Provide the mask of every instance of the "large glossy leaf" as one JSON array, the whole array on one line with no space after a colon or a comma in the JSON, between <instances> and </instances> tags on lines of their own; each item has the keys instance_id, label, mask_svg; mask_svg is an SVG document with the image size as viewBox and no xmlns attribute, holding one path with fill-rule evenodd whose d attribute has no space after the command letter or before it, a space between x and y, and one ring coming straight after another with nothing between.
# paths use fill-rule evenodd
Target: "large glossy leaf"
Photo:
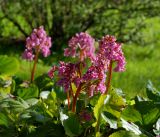
<instances>
[{"instance_id":1,"label":"large glossy leaf","mask_svg":"<svg viewBox=\"0 0 160 137\"><path fill-rule=\"evenodd\" d=\"M109 91L110 99L110 100L108 104L106 105L105 106L105 111L109 112L110 113L115 116L115 117L120 118L121 112L122 110L125 106L125 101L123 97L121 96L122 92L120 95L119 90L117 90L113 88Z\"/></svg>"},{"instance_id":2,"label":"large glossy leaf","mask_svg":"<svg viewBox=\"0 0 160 137\"><path fill-rule=\"evenodd\" d=\"M136 110L140 112L139 113L142 115L143 123L143 127L144 125L146 129L150 129L152 128L154 123L157 121L160 116L160 104L156 104L155 102L151 101L142 101L140 102L136 102L135 106L134 104Z\"/></svg>"},{"instance_id":3,"label":"large glossy leaf","mask_svg":"<svg viewBox=\"0 0 160 137\"><path fill-rule=\"evenodd\" d=\"M117 125L118 121L117 117L116 117L110 113L105 111L101 114L103 119L108 123L109 123L110 127L114 129L117 129Z\"/></svg>"},{"instance_id":4,"label":"large glossy leaf","mask_svg":"<svg viewBox=\"0 0 160 137\"><path fill-rule=\"evenodd\" d=\"M77 115L72 115L67 118L69 119L64 120L63 123L66 135L70 136L71 137L77 136L80 135L80 134L82 130L81 131L81 126L79 121L77 117L75 116Z\"/></svg>"},{"instance_id":5,"label":"large glossy leaf","mask_svg":"<svg viewBox=\"0 0 160 137\"><path fill-rule=\"evenodd\" d=\"M137 100L135 105L129 106L124 109L122 113L121 117L128 122L132 122L139 126L141 128L139 128L144 134L148 135L153 136L152 134L153 134L152 132L153 126L156 122L160 116L160 107L157 103L156 105L155 102L151 101L139 101Z\"/></svg>"},{"instance_id":6,"label":"large glossy leaf","mask_svg":"<svg viewBox=\"0 0 160 137\"><path fill-rule=\"evenodd\" d=\"M110 135L109 137L141 137L137 135L136 135L132 132L122 130L117 132L116 132Z\"/></svg>"},{"instance_id":7,"label":"large glossy leaf","mask_svg":"<svg viewBox=\"0 0 160 137\"><path fill-rule=\"evenodd\" d=\"M98 119L101 114L103 110L103 108L105 104L105 100L107 100L108 103L109 99L109 96L105 95L101 95L99 98L97 103L95 107L94 108L94 115L97 120L98 120Z\"/></svg>"},{"instance_id":8,"label":"large glossy leaf","mask_svg":"<svg viewBox=\"0 0 160 137\"><path fill-rule=\"evenodd\" d=\"M128 131L132 131L133 132L137 135L143 134L142 133L138 126L135 124L131 122L127 122L127 121L121 118L121 123L123 128L124 128Z\"/></svg>"},{"instance_id":9,"label":"large glossy leaf","mask_svg":"<svg viewBox=\"0 0 160 137\"><path fill-rule=\"evenodd\" d=\"M93 128L94 126L96 130L96 137L100 136L99 135L99 133L101 122L102 113L104 109L104 106L109 102L110 98L110 96L108 95L101 95L98 100L97 104L95 106L93 112L94 110L94 115L96 119L96 122L92 124Z\"/></svg>"},{"instance_id":10,"label":"large glossy leaf","mask_svg":"<svg viewBox=\"0 0 160 137\"><path fill-rule=\"evenodd\" d=\"M131 121L139 125L142 125L143 123L142 117L140 112L138 110L134 109L134 106L128 106L123 110L122 115L121 117L128 121Z\"/></svg>"},{"instance_id":11,"label":"large glossy leaf","mask_svg":"<svg viewBox=\"0 0 160 137\"><path fill-rule=\"evenodd\" d=\"M4 56L0 56L0 74L3 75L12 75L16 73L18 71L19 67L19 63L17 59L13 57Z\"/></svg>"}]
</instances>

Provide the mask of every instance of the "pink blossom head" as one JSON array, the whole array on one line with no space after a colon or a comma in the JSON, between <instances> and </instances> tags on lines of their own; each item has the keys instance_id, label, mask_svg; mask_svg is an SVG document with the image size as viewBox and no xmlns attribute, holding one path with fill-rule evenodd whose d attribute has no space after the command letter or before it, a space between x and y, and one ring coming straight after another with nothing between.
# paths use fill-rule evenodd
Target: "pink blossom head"
<instances>
[{"instance_id":1,"label":"pink blossom head","mask_svg":"<svg viewBox=\"0 0 160 137\"><path fill-rule=\"evenodd\" d=\"M125 64L126 64L124 55L122 51L121 44L116 42L116 38L114 36L106 35L107 36L103 37L99 43L99 54L108 60L108 61L117 62L117 65L114 70L117 71L124 71L125 69Z\"/></svg>"},{"instance_id":2,"label":"pink blossom head","mask_svg":"<svg viewBox=\"0 0 160 137\"><path fill-rule=\"evenodd\" d=\"M49 70L48 75L51 79L52 78L54 77L54 72L58 69L56 68L58 67L54 66Z\"/></svg>"},{"instance_id":3,"label":"pink blossom head","mask_svg":"<svg viewBox=\"0 0 160 137\"><path fill-rule=\"evenodd\" d=\"M82 32L75 35L75 36L70 39L69 44L69 48L66 48L64 51L64 55L66 56L77 57L82 61L84 61L85 58L90 58L92 60L94 57L95 48L94 47L94 40L88 33Z\"/></svg>"},{"instance_id":4,"label":"pink blossom head","mask_svg":"<svg viewBox=\"0 0 160 137\"><path fill-rule=\"evenodd\" d=\"M60 62L58 69L58 74L59 80L57 84L63 87L65 91L69 91L67 90L69 89L71 84L74 83L78 88L79 83L80 85L81 80L77 72L78 70L77 64L70 63Z\"/></svg>"},{"instance_id":5,"label":"pink blossom head","mask_svg":"<svg viewBox=\"0 0 160 137\"><path fill-rule=\"evenodd\" d=\"M102 69L97 66L93 66L89 67L87 71L84 75L82 79L84 80L82 81L90 84L87 84L87 88L89 96L93 96L95 91L101 91L99 92L104 93L106 89L105 82L106 78L106 74L104 70L105 69Z\"/></svg>"},{"instance_id":6,"label":"pink blossom head","mask_svg":"<svg viewBox=\"0 0 160 137\"><path fill-rule=\"evenodd\" d=\"M25 49L25 50L22 55L22 58L26 59L30 61L32 61L34 58L34 53L33 55L32 50Z\"/></svg>"},{"instance_id":7,"label":"pink blossom head","mask_svg":"<svg viewBox=\"0 0 160 137\"><path fill-rule=\"evenodd\" d=\"M51 43L51 37L48 37L43 27L44 26L40 26L39 28L33 30L33 31L29 37L27 37L26 42L26 48L25 52L27 51L32 51L29 53L32 53L32 56L36 56L33 54L36 54L38 52L42 53L43 56L46 57L50 55L50 49L52 44ZM33 58L31 58L28 56L23 56L23 58L29 60L33 60ZM27 53L23 53L25 54Z\"/></svg>"}]
</instances>

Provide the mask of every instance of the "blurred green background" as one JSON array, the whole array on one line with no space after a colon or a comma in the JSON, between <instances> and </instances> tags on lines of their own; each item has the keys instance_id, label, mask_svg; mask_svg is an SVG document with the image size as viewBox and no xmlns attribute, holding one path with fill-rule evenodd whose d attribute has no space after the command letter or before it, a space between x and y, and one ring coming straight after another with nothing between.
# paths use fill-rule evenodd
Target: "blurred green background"
<instances>
[{"instance_id":1,"label":"blurred green background","mask_svg":"<svg viewBox=\"0 0 160 137\"><path fill-rule=\"evenodd\" d=\"M37 69L36 76L48 71L49 68L59 60L64 60L63 55L63 49L67 46L67 42L75 33L85 31L89 33L98 40L103 36L107 34L114 35L117 37L118 41L124 43L123 49L127 60L126 72L122 73L114 73L113 78L112 85L117 88L121 88L125 92L128 97L132 97L138 94L145 95L145 87L148 80L150 80L160 89L160 0L0 0L0 54L3 55L13 56L19 59L21 63L19 72L16 75L24 79L29 79L30 70L31 64L21 60L21 55L25 47L25 38L30 34L33 29L42 25L44 26L47 32L52 38L53 43L52 52L52 56L40 60Z\"/></svg>"}]
</instances>

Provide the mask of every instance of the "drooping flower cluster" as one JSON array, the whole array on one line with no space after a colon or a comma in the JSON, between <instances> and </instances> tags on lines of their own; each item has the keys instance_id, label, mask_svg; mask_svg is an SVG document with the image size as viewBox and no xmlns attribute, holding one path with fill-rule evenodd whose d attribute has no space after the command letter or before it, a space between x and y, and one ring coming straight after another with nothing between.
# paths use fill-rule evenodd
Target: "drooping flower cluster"
<instances>
[{"instance_id":1,"label":"drooping flower cluster","mask_svg":"<svg viewBox=\"0 0 160 137\"><path fill-rule=\"evenodd\" d=\"M64 51L64 55L67 56L77 57L81 60L79 61L84 61L85 58L90 58L92 60L94 57L95 48L94 45L94 40L89 34L82 32L78 34L77 33L74 37L73 36L69 42L68 46L70 47L68 49L67 47Z\"/></svg>"},{"instance_id":2,"label":"drooping flower cluster","mask_svg":"<svg viewBox=\"0 0 160 137\"><path fill-rule=\"evenodd\" d=\"M29 60L33 60L35 56L35 54L39 53L39 52L43 54L44 57L48 57L46 56L50 55L50 49L52 44L51 43L51 37L48 37L43 27L43 26L39 27L38 29L34 29L32 33L26 40L26 48L22 56L24 59Z\"/></svg>"},{"instance_id":3,"label":"drooping flower cluster","mask_svg":"<svg viewBox=\"0 0 160 137\"><path fill-rule=\"evenodd\" d=\"M72 82L73 83L78 87L80 83L80 76L78 74L78 70L79 72L78 68L79 64L75 64L71 63L60 62L59 67L58 67L55 69L54 70L55 67L52 68L49 73L50 75L51 76L52 76L51 74L53 74L53 71L57 70L58 72L59 81L57 82L58 84L59 85L65 88L64 89L65 91L69 91L68 90L71 86Z\"/></svg>"},{"instance_id":4,"label":"drooping flower cluster","mask_svg":"<svg viewBox=\"0 0 160 137\"><path fill-rule=\"evenodd\" d=\"M87 71L84 75L82 79L88 84L87 87L88 85L87 89L88 89L89 96L92 96L94 93L94 91L101 91L99 92L104 93L106 89L105 83L106 77L105 71L97 66L95 66L91 65L93 66L89 67Z\"/></svg>"},{"instance_id":5,"label":"drooping flower cluster","mask_svg":"<svg viewBox=\"0 0 160 137\"><path fill-rule=\"evenodd\" d=\"M114 69L114 71L120 72L125 70L125 64L126 64L124 55L123 54L121 47L121 44L116 42L116 38L113 36L105 35L107 36L103 37L99 44L99 53L101 56L102 58L102 55L104 59L109 61L110 63L110 61L115 62L117 62L117 66ZM99 62L99 61L95 61L98 62ZM97 59L99 60L99 58Z\"/></svg>"},{"instance_id":6,"label":"drooping flower cluster","mask_svg":"<svg viewBox=\"0 0 160 137\"><path fill-rule=\"evenodd\" d=\"M51 79L52 78L54 77L54 73L58 68L55 66L54 65L48 73L48 75Z\"/></svg>"},{"instance_id":7,"label":"drooping flower cluster","mask_svg":"<svg viewBox=\"0 0 160 137\"><path fill-rule=\"evenodd\" d=\"M125 59L121 48L121 44L117 43L115 37L107 35L100 40L99 44L99 48L97 54L95 54L94 41L94 40L89 34L85 33L82 32L71 38L69 42L69 48L66 48L63 55L68 56L76 57L80 58L80 62L76 64L60 62L60 65L58 69L58 76L60 79L57 83L63 87L64 87L65 91L67 91L70 87L71 89L71 83L74 83L78 90L78 86L82 84L83 82L83 91L87 91L89 96L93 96L93 94L98 92L99 90L101 93L105 93L107 88L106 87L106 72L109 71L109 66L111 62L117 62L117 66L113 69L116 71L124 71L125 69ZM87 57L91 59L91 64L88 68L84 68L88 65L83 65L82 69L80 65L82 62L85 63L84 60ZM51 69L51 73L54 73Z\"/></svg>"}]
</instances>

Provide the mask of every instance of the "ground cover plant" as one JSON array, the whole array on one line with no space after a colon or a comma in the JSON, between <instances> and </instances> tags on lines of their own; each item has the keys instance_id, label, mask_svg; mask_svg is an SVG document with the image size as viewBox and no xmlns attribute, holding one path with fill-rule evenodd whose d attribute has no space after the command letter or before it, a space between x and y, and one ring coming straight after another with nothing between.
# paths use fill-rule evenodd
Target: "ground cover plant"
<instances>
[{"instance_id":1,"label":"ground cover plant","mask_svg":"<svg viewBox=\"0 0 160 137\"><path fill-rule=\"evenodd\" d=\"M85 32L78 33L69 40L68 47L64 51L64 56L69 57L68 61L59 61L58 64L54 65L44 74L42 74L35 78L35 75L38 58L41 54L45 57L50 56L51 40L50 38L46 33L43 27L38 28L33 30L32 34L26 39L26 48L22 56L22 57L30 62L34 62L31 65L30 80L23 80L14 73L18 73L19 63L15 57L0 56L0 132L0 136L11 137L21 136L25 137L60 137L67 136L72 137L76 136L83 137L94 137L107 136L112 137L125 136L130 137L147 136L152 137L160 135L159 127L160 107L159 101L160 99L160 93L153 85L151 81L148 82L146 89L146 97L137 96L128 99L122 90L114 88L112 84L112 76L116 73L125 73L125 64L126 66L125 56L122 50L122 44L118 43L114 36L106 35L97 41L91 36Z\"/></svg>"}]
</instances>

